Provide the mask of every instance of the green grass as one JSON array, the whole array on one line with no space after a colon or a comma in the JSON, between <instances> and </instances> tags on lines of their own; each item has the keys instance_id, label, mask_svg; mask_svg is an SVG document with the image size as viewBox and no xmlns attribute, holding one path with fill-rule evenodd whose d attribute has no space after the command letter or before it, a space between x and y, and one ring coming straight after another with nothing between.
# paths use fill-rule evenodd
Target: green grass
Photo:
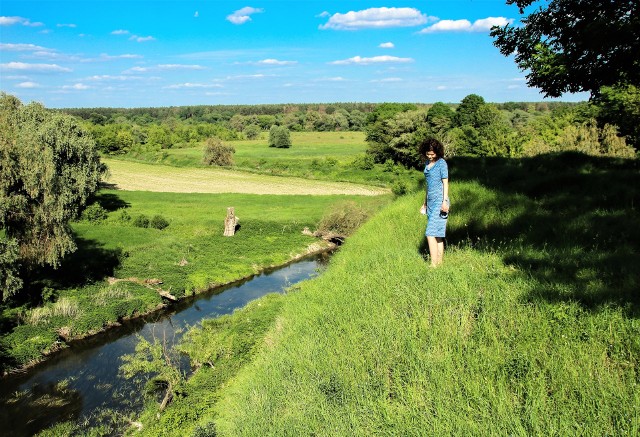
<instances>
[{"instance_id":1,"label":"green grass","mask_svg":"<svg viewBox=\"0 0 640 437\"><path fill-rule=\"evenodd\" d=\"M427 268L423 218L417 212L422 200L420 193L403 197L377 215L350 238L321 277L306 282L279 302L279 310L264 317L271 324L262 341L252 340L251 361L230 373L206 366L189 381L194 397L178 401L165 413L163 435L210 435L235 436L360 435L637 435L640 431L640 322L640 302L637 294L640 236L638 206L640 181L637 162L596 159L574 154L519 160L493 159L457 159L450 161L452 207L444 265L436 270ZM226 337L205 330L193 334L203 346L191 352L200 363L228 349ZM194 412L201 387L211 389L206 401ZM260 318L255 304L236 320Z\"/></svg>"},{"instance_id":2,"label":"green grass","mask_svg":"<svg viewBox=\"0 0 640 437\"><path fill-rule=\"evenodd\" d=\"M354 201L371 213L390 200L388 196L279 196L261 195L157 193L102 190L95 199L109 212L105 221L94 223L83 221L72 224L79 250L66 259L59 270L43 269L32 276L31 293L38 297L43 291L52 301L41 305L4 306L1 319L0 360L3 370L22 365L41 358L43 353L64 344L64 339L98 331L120 319L147 312L161 304L159 293L141 284L146 280L161 280L159 287L179 297L255 274L265 267L279 265L306 251L310 245L322 245L323 241L301 234L305 226L313 230L324 214L343 202ZM234 206L240 221L240 228L234 237L223 237L224 221L227 206ZM170 225L164 229L142 228L133 225L139 215L150 217L161 215ZM60 311L61 300L74 310ZM124 280L110 284L106 281L107 276Z\"/></svg>"},{"instance_id":3,"label":"green grass","mask_svg":"<svg viewBox=\"0 0 640 437\"><path fill-rule=\"evenodd\" d=\"M284 176L295 176L313 179L365 183L380 186L388 186L399 179L412 186L411 172L397 166L385 166L378 163L373 170L363 170L354 165L354 160L364 155L367 148L364 132L291 132L292 147L287 149L268 148L268 134L264 132L258 140L229 141L225 143L234 147L236 151L234 157L235 165L231 168L256 173ZM203 147L167 149L158 152L150 152L133 155L126 155L118 158L165 164L180 167L202 167Z\"/></svg>"}]
</instances>

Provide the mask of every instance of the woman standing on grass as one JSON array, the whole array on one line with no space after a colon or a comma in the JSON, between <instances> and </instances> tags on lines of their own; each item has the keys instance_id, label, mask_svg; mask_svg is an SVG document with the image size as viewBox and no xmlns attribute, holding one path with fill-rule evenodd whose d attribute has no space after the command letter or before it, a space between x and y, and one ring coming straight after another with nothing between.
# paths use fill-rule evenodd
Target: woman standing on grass
<instances>
[{"instance_id":1,"label":"woman standing on grass","mask_svg":"<svg viewBox=\"0 0 640 437\"><path fill-rule=\"evenodd\" d=\"M426 211L428 221L425 235L427 239L431 261L431 267L435 267L441 264L443 260L444 244L449 207L448 184L448 166L444 158L444 147L438 140L431 138L423 141L419 146L419 154L426 157L427 161L424 171L426 182L426 193L425 200L421 211Z\"/></svg>"}]
</instances>

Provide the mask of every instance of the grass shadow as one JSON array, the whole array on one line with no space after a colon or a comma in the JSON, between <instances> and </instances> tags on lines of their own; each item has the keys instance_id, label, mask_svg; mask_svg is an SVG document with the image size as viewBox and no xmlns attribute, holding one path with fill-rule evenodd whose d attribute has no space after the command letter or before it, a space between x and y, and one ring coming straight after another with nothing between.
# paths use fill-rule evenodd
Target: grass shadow
<instances>
[{"instance_id":1,"label":"grass shadow","mask_svg":"<svg viewBox=\"0 0 640 437\"><path fill-rule=\"evenodd\" d=\"M453 200L452 212L462 215L448 230L448 242L454 245L471 244L475 249L500 254L504 261L536 279L541 286L527 296L527 301L577 301L589 310L597 310L608 305L622 306L632 318L640 316L640 300L638 295L640 255L640 216L636 206L640 204L640 175L638 161L593 157L577 153L564 153L518 159L457 157L450 161L452 184L462 181L475 183L483 188L462 188Z\"/></svg>"},{"instance_id":2,"label":"grass shadow","mask_svg":"<svg viewBox=\"0 0 640 437\"><path fill-rule=\"evenodd\" d=\"M110 212L116 211L116 210L130 207L129 203L122 200L118 195L111 193L105 193L104 191L100 191L93 196L93 201L99 203L101 207Z\"/></svg>"},{"instance_id":3,"label":"grass shadow","mask_svg":"<svg viewBox=\"0 0 640 437\"><path fill-rule=\"evenodd\" d=\"M121 249L106 249L98 241L81 238L74 234L74 240L77 245L77 250L65 257L59 268L55 269L48 266L42 267L33 272L29 282L30 294L36 293L44 287L59 289L78 287L102 280L106 277L113 276L116 268L120 265L123 254Z\"/></svg>"}]
</instances>

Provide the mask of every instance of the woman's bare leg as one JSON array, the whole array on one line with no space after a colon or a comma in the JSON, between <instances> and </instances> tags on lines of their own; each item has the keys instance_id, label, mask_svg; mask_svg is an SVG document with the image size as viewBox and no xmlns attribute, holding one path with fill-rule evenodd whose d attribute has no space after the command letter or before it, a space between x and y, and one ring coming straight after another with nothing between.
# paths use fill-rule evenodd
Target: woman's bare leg
<instances>
[{"instance_id":1,"label":"woman's bare leg","mask_svg":"<svg viewBox=\"0 0 640 437\"><path fill-rule=\"evenodd\" d=\"M436 237L437 247L437 263L435 264L439 265L442 264L443 260L444 248L444 238L438 237Z\"/></svg>"},{"instance_id":2,"label":"woman's bare leg","mask_svg":"<svg viewBox=\"0 0 640 437\"><path fill-rule=\"evenodd\" d=\"M428 244L430 257L431 261L431 267L436 267L438 264L438 244L436 238L437 237L427 236L427 240Z\"/></svg>"}]
</instances>

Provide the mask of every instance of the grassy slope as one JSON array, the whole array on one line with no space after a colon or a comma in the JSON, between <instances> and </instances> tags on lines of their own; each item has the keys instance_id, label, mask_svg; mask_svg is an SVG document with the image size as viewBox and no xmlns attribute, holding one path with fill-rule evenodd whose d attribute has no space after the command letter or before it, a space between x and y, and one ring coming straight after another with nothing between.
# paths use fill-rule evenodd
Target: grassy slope
<instances>
[{"instance_id":1,"label":"grassy slope","mask_svg":"<svg viewBox=\"0 0 640 437\"><path fill-rule=\"evenodd\" d=\"M572 155L524 160L458 160L452 163L452 209L445 266L432 271L426 267L422 234L424 224L417 212L422 195L403 197L364 226L333 259L330 268L319 278L303 284L300 290L287 296L276 319L260 347L258 356L189 420L211 431L214 422L218 435L506 435L633 435L640 432L639 413L640 307L637 296L640 235L636 206L639 201L637 164L609 162ZM204 372L197 381L200 386L211 380Z\"/></svg>"},{"instance_id":2,"label":"grassy slope","mask_svg":"<svg viewBox=\"0 0 640 437\"><path fill-rule=\"evenodd\" d=\"M106 277L162 280L162 288L178 296L248 276L265 267L282 264L296 255L305 253L309 245L320 243L316 238L302 235L301 231L306 226L313 230L325 212L341 202L353 200L372 211L389 200L389 196L368 197L348 196L283 196L224 194L189 194L134 192L102 190L97 199L110 212L106 221L95 224L84 221L72 224L79 248L57 271L45 270L38 275L37 287L46 286L55 291L55 302L33 307L3 308L0 343L0 371L19 366L41 357L42 353L60 344L61 337L77 336L97 331L121 318L149 311L162 303L156 291L134 282L107 283ZM171 224L164 230L134 227L131 222L142 213L150 218L159 213ZM232 238L222 236L227 206L234 206L241 221L240 231ZM120 219L124 210L132 218L128 222Z\"/></svg>"}]
</instances>

